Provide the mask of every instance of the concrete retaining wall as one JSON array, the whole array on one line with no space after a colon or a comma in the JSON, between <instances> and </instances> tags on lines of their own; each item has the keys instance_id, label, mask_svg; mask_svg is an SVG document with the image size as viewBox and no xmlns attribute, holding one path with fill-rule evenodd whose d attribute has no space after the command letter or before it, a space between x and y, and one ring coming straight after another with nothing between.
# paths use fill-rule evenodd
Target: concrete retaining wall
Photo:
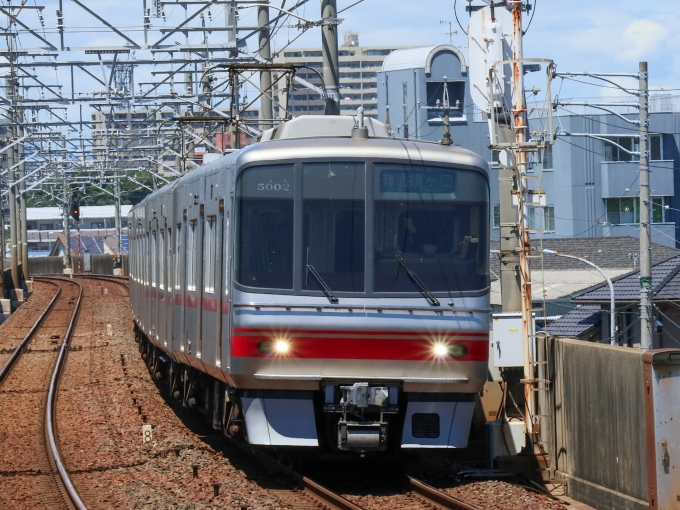
<instances>
[{"instance_id":1,"label":"concrete retaining wall","mask_svg":"<svg viewBox=\"0 0 680 510\"><path fill-rule=\"evenodd\" d=\"M568 496L600 509L625 510L640 510L648 508L647 467L645 436L645 414L642 352L638 349L613 346L569 339L554 338L547 341L548 370L551 390L541 399L541 407L549 417L542 425L541 437L548 447L552 468L556 470L556 477L566 479Z\"/></svg>"},{"instance_id":2,"label":"concrete retaining wall","mask_svg":"<svg viewBox=\"0 0 680 510\"><path fill-rule=\"evenodd\" d=\"M59 274L63 273L63 258L59 256L48 256L44 257L33 257L29 258L29 274ZM110 255L91 255L91 274L113 275L113 257ZM84 258L80 257L80 267L79 265L79 257L71 257L71 265L76 273L79 267L82 273L85 267ZM128 259L127 255L122 255L121 260L125 275L128 275Z\"/></svg>"}]
</instances>

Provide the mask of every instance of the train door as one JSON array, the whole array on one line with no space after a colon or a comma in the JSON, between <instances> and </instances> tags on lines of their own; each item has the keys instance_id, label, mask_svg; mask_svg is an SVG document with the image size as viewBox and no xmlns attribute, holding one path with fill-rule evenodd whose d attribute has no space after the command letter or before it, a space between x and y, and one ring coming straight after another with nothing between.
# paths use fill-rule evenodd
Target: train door
<instances>
[{"instance_id":1,"label":"train door","mask_svg":"<svg viewBox=\"0 0 680 510\"><path fill-rule=\"evenodd\" d=\"M184 315L184 329L183 327L185 352L189 355L194 355L196 351L196 317L197 295L197 249L198 219L192 219L185 222L186 227L185 246L184 250L185 254L185 268L184 305L183 309Z\"/></svg>"},{"instance_id":2,"label":"train door","mask_svg":"<svg viewBox=\"0 0 680 510\"><path fill-rule=\"evenodd\" d=\"M150 305L149 324L153 342L156 343L158 338L158 326L157 322L158 312L158 300L159 296L157 282L158 277L157 244L157 238L158 232L155 228L156 221L152 220L152 229L150 233L150 290L151 298L149 304Z\"/></svg>"},{"instance_id":3,"label":"train door","mask_svg":"<svg viewBox=\"0 0 680 510\"><path fill-rule=\"evenodd\" d=\"M182 350L187 354L191 354L191 337L187 335L187 324L190 319L189 307L191 303L189 303L190 297L189 291L193 289L195 280L193 259L194 253L195 221L184 221L184 227L183 266L182 275L183 281L182 288L183 292L182 307L182 328L183 346Z\"/></svg>"},{"instance_id":4,"label":"train door","mask_svg":"<svg viewBox=\"0 0 680 510\"><path fill-rule=\"evenodd\" d=\"M162 346L167 347L167 338L166 323L164 319L166 315L166 303L167 299L166 295L165 274L166 269L165 248L165 225L161 224L158 231L157 246L158 268L158 294L159 292L157 328L158 328L159 341ZM162 216L160 221L163 222Z\"/></svg>"},{"instance_id":5,"label":"train door","mask_svg":"<svg viewBox=\"0 0 680 510\"><path fill-rule=\"evenodd\" d=\"M215 358L216 366L221 367L222 363L222 338L223 316L223 298L224 294L223 289L224 284L223 266L225 230L224 227L224 199L220 199L219 202L216 226L215 242L216 250L215 265L213 273L216 284L215 287L215 335L213 336L215 344Z\"/></svg>"},{"instance_id":6,"label":"train door","mask_svg":"<svg viewBox=\"0 0 680 510\"><path fill-rule=\"evenodd\" d=\"M216 251L218 234L217 217L212 206L211 210L206 212L203 224L203 272L202 281L203 295L201 313L201 331L200 336L202 359L211 364L215 364L217 343L216 332L217 322L216 318L217 312L216 280L215 271L217 255Z\"/></svg>"},{"instance_id":7,"label":"train door","mask_svg":"<svg viewBox=\"0 0 680 510\"><path fill-rule=\"evenodd\" d=\"M184 237L186 233L185 223L177 223L174 232L173 282L174 294L173 308L172 345L173 351L178 351L183 352L185 347L184 342L183 328L184 322L184 288L185 284L183 274L183 262L185 257L184 250Z\"/></svg>"},{"instance_id":8,"label":"train door","mask_svg":"<svg viewBox=\"0 0 680 510\"><path fill-rule=\"evenodd\" d=\"M221 336L219 359L220 359L223 370L227 372L230 370L231 348L231 313L232 309L231 292L231 279L230 275L231 261L231 249L230 212L232 208L231 206L225 212L223 207L221 207L222 212L221 216L222 220L222 224L220 229L222 233L222 255L220 263L222 289L221 294L222 303L220 307L220 314L221 322L219 331Z\"/></svg>"},{"instance_id":9,"label":"train door","mask_svg":"<svg viewBox=\"0 0 680 510\"><path fill-rule=\"evenodd\" d=\"M200 214L197 224L197 238L195 244L196 257L195 259L197 266L195 270L197 283L196 288L196 326L195 330L196 342L196 356L201 359L203 355L203 319L204 281L204 269L206 262L206 252L205 248L207 223L208 219L205 213L205 205L201 204L199 210Z\"/></svg>"}]
</instances>

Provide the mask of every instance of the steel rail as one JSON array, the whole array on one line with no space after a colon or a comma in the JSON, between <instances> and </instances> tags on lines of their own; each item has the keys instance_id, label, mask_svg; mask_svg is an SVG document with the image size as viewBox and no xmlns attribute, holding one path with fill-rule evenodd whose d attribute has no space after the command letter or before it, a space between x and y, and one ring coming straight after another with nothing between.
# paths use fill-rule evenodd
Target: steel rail
<instances>
[{"instance_id":1,"label":"steel rail","mask_svg":"<svg viewBox=\"0 0 680 510\"><path fill-rule=\"evenodd\" d=\"M16 348L10 357L0 371L0 384L2 384L21 355L24 349L39 328L44 319L50 311L59 296L61 292L61 288L58 284L51 282L46 282L54 285L58 288L57 292L21 342Z\"/></svg>"},{"instance_id":2,"label":"steel rail","mask_svg":"<svg viewBox=\"0 0 680 510\"><path fill-rule=\"evenodd\" d=\"M79 312L82 298L82 285L73 279L58 278L52 277L56 280L77 285L79 289L78 297L65 335L58 356L49 386L46 410L46 421L45 430L48 441L48 452L56 468L59 479L72 505L78 510L87 510L71 481L60 455L56 437L56 400L58 388L67 352L70 346L70 342Z\"/></svg>"},{"instance_id":3,"label":"steel rail","mask_svg":"<svg viewBox=\"0 0 680 510\"><path fill-rule=\"evenodd\" d=\"M127 289L129 289L129 277L125 276L109 275L103 275L85 274L75 273L74 277L94 280L107 281L118 284L123 286Z\"/></svg>"},{"instance_id":4,"label":"steel rail","mask_svg":"<svg viewBox=\"0 0 680 510\"><path fill-rule=\"evenodd\" d=\"M303 493L318 503L331 510L364 510L362 507L353 503L347 499L314 481L296 472L280 461L255 448L228 435L224 435L230 444L234 446L273 472L282 473L289 476L302 487Z\"/></svg>"},{"instance_id":5,"label":"steel rail","mask_svg":"<svg viewBox=\"0 0 680 510\"><path fill-rule=\"evenodd\" d=\"M304 488L304 492L312 498L329 508L333 510L362 510L362 507L355 504L338 494L315 482L307 477L302 477L301 482Z\"/></svg>"},{"instance_id":6,"label":"steel rail","mask_svg":"<svg viewBox=\"0 0 680 510\"><path fill-rule=\"evenodd\" d=\"M480 508L470 504L449 495L414 478L409 477L410 484L414 492L420 497L437 508L451 510L483 510Z\"/></svg>"}]
</instances>

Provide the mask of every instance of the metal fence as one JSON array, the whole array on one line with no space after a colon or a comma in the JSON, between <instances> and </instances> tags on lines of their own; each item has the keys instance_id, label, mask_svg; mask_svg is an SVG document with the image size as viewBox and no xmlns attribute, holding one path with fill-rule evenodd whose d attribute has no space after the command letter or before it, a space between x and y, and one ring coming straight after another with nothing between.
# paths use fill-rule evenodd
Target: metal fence
<instances>
[{"instance_id":1,"label":"metal fence","mask_svg":"<svg viewBox=\"0 0 680 510\"><path fill-rule=\"evenodd\" d=\"M568 496L600 509L625 510L639 510L648 508L648 489L645 435L645 409L642 352L637 349L559 338L550 338L545 345L544 359L548 361L547 367L550 391L539 397L539 408L546 419L541 421L541 440L546 445L556 478L565 480Z\"/></svg>"}]
</instances>

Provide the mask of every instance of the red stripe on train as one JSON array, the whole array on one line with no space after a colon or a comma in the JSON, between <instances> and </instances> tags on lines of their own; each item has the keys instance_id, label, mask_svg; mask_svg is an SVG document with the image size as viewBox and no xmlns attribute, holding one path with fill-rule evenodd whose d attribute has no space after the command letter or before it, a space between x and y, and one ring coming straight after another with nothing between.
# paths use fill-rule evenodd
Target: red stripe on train
<instances>
[{"instance_id":1,"label":"red stripe on train","mask_svg":"<svg viewBox=\"0 0 680 510\"><path fill-rule=\"evenodd\" d=\"M488 338L489 334L485 332L457 332L453 331L437 332L413 331L392 331L339 330L287 330L275 331L270 328L233 328L233 333L264 333L268 335L308 334L331 334L350 335L373 336L402 336L417 337L431 339L440 339L438 338L453 340L459 337L467 338L471 337Z\"/></svg>"},{"instance_id":2,"label":"red stripe on train","mask_svg":"<svg viewBox=\"0 0 680 510\"><path fill-rule=\"evenodd\" d=\"M432 361L439 361L433 351L434 344L432 340L423 338L415 339L384 339L353 337L339 338L317 337L291 337L286 339L289 345L289 351L284 357L291 358L316 359L350 359ZM232 357L277 357L276 355L264 354L258 351L257 347L260 342L274 339L270 336L248 336L235 334L232 338ZM448 338L439 342L454 345L464 345L468 348L466 355L460 358L446 358L446 361L488 361L488 342L481 340L458 340L452 341Z\"/></svg>"}]
</instances>

